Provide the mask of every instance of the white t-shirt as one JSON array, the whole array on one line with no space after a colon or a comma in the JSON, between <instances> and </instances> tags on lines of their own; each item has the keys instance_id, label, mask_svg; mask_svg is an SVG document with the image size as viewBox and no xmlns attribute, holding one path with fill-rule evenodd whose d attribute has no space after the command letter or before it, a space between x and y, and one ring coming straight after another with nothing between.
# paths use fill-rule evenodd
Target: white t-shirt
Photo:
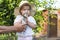
<instances>
[{"instance_id":1,"label":"white t-shirt","mask_svg":"<svg viewBox=\"0 0 60 40\"><path fill-rule=\"evenodd\" d=\"M20 36L31 36L35 33L31 30L33 29L27 25L26 30L22 32L17 32L17 35ZM18 15L14 21L14 23L18 22L20 22L18 21L23 19L23 16L19 15ZM29 16L28 19L28 21L33 23L36 24L36 23L35 19L31 16Z\"/></svg>"}]
</instances>

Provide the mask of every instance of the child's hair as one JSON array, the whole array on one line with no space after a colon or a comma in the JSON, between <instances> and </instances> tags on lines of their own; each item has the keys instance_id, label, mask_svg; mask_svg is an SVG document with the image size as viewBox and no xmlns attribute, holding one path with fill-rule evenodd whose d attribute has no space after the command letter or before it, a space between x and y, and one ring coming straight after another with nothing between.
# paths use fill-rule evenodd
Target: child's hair
<instances>
[{"instance_id":1,"label":"child's hair","mask_svg":"<svg viewBox=\"0 0 60 40\"><path fill-rule=\"evenodd\" d=\"M19 10L20 14L22 15L21 11L23 8L23 6L29 6L29 7L31 11L31 5L30 5L27 3L26 3L22 5Z\"/></svg>"}]
</instances>

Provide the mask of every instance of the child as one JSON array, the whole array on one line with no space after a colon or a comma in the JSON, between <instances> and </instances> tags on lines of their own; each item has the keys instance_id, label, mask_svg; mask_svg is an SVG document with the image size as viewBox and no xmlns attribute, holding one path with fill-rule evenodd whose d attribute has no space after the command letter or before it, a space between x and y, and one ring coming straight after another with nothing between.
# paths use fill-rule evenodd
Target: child
<instances>
[{"instance_id":1,"label":"child","mask_svg":"<svg viewBox=\"0 0 60 40\"><path fill-rule=\"evenodd\" d=\"M18 26L18 23L20 25L21 23L24 27L24 30L20 32L17 32L18 38L18 40L32 40L33 39L32 35L35 33L31 30L34 28L36 28L36 23L35 19L31 16L31 6L28 1L22 1L19 6L21 8L19 9L20 15L17 15L16 20L15 18L14 25L17 26Z\"/></svg>"}]
</instances>

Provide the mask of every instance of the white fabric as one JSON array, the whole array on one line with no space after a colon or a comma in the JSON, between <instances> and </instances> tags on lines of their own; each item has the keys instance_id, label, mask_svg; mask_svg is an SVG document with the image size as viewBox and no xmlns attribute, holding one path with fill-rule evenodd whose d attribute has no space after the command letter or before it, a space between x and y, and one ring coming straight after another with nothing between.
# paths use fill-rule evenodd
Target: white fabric
<instances>
[{"instance_id":1,"label":"white fabric","mask_svg":"<svg viewBox=\"0 0 60 40\"><path fill-rule=\"evenodd\" d=\"M34 33L32 30L32 28L27 25L26 30L23 32L17 32L18 38L18 40L22 39L18 37L22 36L20 37L25 37L29 36L29 40L30 40L30 36L31 38ZM14 23L18 22L24 18L20 15L18 15L15 20ZM29 16L28 19L28 21L33 23L36 24L36 23L35 19L31 16ZM25 38L21 38L24 39L25 39ZM26 39L26 40L27 40L28 39Z\"/></svg>"},{"instance_id":2,"label":"white fabric","mask_svg":"<svg viewBox=\"0 0 60 40\"><path fill-rule=\"evenodd\" d=\"M25 36L29 35L33 35L35 33L33 32L31 27L27 26L25 33ZM33 23L36 24L36 23L35 19L31 16L29 18L28 16L28 21Z\"/></svg>"},{"instance_id":3,"label":"white fabric","mask_svg":"<svg viewBox=\"0 0 60 40\"><path fill-rule=\"evenodd\" d=\"M21 21L23 17L20 15L18 15L14 21L14 23L19 22L20 22L20 19Z\"/></svg>"},{"instance_id":4,"label":"white fabric","mask_svg":"<svg viewBox=\"0 0 60 40\"><path fill-rule=\"evenodd\" d=\"M32 35L31 37L18 37L18 40L32 40L33 39Z\"/></svg>"}]
</instances>

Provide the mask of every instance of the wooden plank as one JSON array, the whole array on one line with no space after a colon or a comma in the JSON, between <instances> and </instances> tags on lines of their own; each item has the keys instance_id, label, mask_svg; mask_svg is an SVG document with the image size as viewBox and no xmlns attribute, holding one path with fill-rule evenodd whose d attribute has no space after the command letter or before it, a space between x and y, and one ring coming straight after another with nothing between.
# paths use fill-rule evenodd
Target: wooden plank
<instances>
[{"instance_id":1,"label":"wooden plank","mask_svg":"<svg viewBox=\"0 0 60 40\"><path fill-rule=\"evenodd\" d=\"M49 28L48 33L48 37L57 37L57 18L57 14L51 14L55 16L56 16L56 19L54 16L53 19L50 15L49 18L50 23L49 26L48 30Z\"/></svg>"}]
</instances>

